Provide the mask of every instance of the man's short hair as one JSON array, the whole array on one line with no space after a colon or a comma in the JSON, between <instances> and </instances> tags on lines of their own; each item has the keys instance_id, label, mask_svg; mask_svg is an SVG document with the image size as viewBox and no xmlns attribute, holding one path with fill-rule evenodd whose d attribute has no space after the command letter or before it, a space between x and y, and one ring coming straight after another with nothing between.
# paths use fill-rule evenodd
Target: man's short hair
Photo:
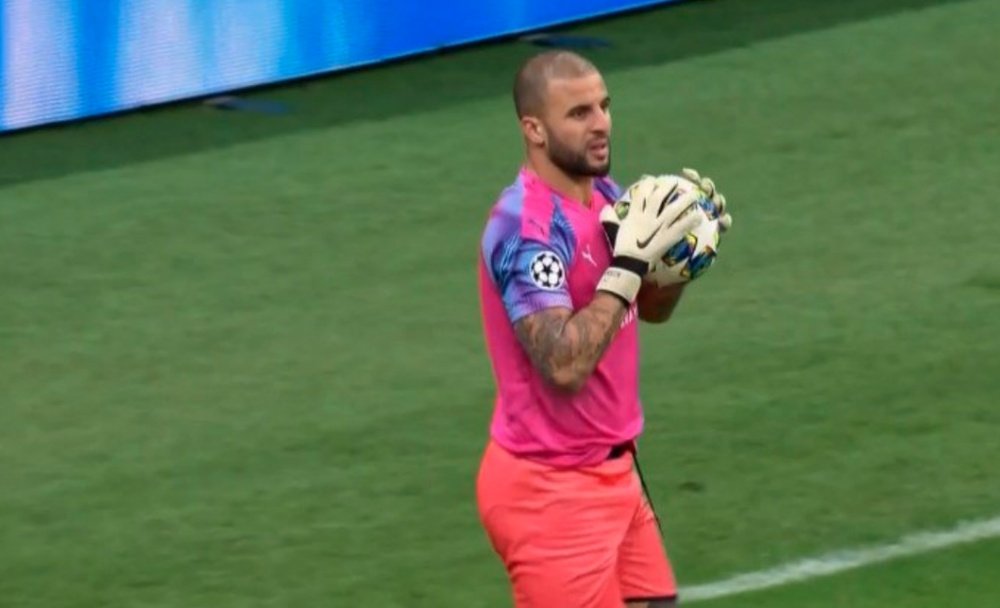
<instances>
[{"instance_id":1,"label":"man's short hair","mask_svg":"<svg viewBox=\"0 0 1000 608\"><path fill-rule=\"evenodd\" d=\"M598 71L588 59L570 51L554 50L538 54L525 61L516 74L513 90L515 109L519 118L528 115L538 115L544 107L546 93L549 81L553 79L582 77Z\"/></svg>"}]
</instances>

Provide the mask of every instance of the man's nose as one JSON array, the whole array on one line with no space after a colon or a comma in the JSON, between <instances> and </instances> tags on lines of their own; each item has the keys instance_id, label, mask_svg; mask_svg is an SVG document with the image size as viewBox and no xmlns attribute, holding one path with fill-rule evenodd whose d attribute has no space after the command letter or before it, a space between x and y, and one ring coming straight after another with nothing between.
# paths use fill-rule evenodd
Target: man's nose
<instances>
[{"instance_id":1,"label":"man's nose","mask_svg":"<svg viewBox=\"0 0 1000 608\"><path fill-rule=\"evenodd\" d=\"M611 123L610 113L602 109L599 112L595 113L595 118L592 126L592 130L599 133L606 134L610 131Z\"/></svg>"}]
</instances>

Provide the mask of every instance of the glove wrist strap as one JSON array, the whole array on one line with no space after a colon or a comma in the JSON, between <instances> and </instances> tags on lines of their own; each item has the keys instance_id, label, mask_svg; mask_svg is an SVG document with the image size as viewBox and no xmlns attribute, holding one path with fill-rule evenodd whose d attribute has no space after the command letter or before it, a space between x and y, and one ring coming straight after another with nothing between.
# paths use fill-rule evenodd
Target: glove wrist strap
<instances>
[{"instance_id":1,"label":"glove wrist strap","mask_svg":"<svg viewBox=\"0 0 1000 608\"><path fill-rule=\"evenodd\" d=\"M597 286L597 291L605 291L622 299L626 307L630 306L635 300L641 287L643 277L648 270L648 264L641 260L628 257L619 256L614 258L611 264L602 276Z\"/></svg>"},{"instance_id":2,"label":"glove wrist strap","mask_svg":"<svg viewBox=\"0 0 1000 608\"><path fill-rule=\"evenodd\" d=\"M648 271L650 266L648 262L637 258L625 256L614 256L609 266L617 268L636 274L641 279Z\"/></svg>"}]
</instances>

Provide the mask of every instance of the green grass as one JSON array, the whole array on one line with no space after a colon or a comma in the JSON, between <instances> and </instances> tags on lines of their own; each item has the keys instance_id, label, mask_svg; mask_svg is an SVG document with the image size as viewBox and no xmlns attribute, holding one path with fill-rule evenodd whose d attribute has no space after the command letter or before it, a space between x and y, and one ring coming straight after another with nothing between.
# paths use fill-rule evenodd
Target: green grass
<instances>
[{"instance_id":1,"label":"green grass","mask_svg":"<svg viewBox=\"0 0 1000 608\"><path fill-rule=\"evenodd\" d=\"M936 608L940 606L990 606L995 592L995 574L1000 563L1000 541L992 541L957 547L949 550L872 566L830 577L740 596L699 603L702 608L768 608L776 606L792 606L804 608L882 608L886 606L905 606L909 608Z\"/></svg>"},{"instance_id":2,"label":"green grass","mask_svg":"<svg viewBox=\"0 0 1000 608\"><path fill-rule=\"evenodd\" d=\"M532 47L504 43L257 95L290 102L298 113L277 118L181 107L4 139L0 214L0 597L2 606L501 606L508 598L505 580L476 520L473 485L494 390L482 343L475 283L476 250L486 211L519 163L519 144L507 93L509 74ZM943 3L889 1L830 3L724 0L689 4L574 28L610 38L617 47L593 52L615 98L615 174L624 182L643 172L691 165L716 178L732 203L736 223L716 268L689 291L669 325L643 328L644 467L667 528L668 546L682 585L693 585L845 547L889 541L909 532L997 514L1000 330L1000 247L994 233L1000 138L994 68L1000 5L989 0ZM996 571L995 542L758 594L780 605L994 605L986 586L963 585L961 603L951 601L964 573ZM956 585L927 586L924 575L939 571ZM880 590L853 603L859 588Z\"/></svg>"}]
</instances>

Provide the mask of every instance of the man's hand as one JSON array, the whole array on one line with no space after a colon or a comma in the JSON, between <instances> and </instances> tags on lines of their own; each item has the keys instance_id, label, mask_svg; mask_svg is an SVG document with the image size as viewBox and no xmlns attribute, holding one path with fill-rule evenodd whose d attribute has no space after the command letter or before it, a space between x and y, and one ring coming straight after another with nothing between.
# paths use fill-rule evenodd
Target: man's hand
<instances>
[{"instance_id":1,"label":"man's hand","mask_svg":"<svg viewBox=\"0 0 1000 608\"><path fill-rule=\"evenodd\" d=\"M698 193L688 182L675 176L643 176L612 206L606 206L601 213L601 221L607 231L613 247L613 260L598 284L597 290L608 292L622 299L627 306L635 301L644 277L649 271L654 261L661 259L665 252L704 220L704 213L690 212L696 204Z\"/></svg>"}]
</instances>

